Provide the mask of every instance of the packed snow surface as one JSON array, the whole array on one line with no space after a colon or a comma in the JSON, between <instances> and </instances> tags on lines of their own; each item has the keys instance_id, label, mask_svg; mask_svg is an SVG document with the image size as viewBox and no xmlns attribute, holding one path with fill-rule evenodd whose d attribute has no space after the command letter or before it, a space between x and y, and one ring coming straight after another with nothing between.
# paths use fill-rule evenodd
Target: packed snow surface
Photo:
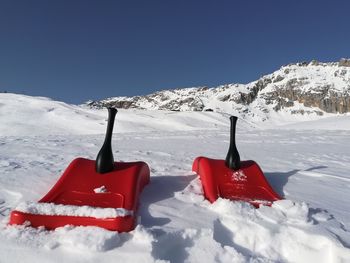
<instances>
[{"instance_id":1,"label":"packed snow surface","mask_svg":"<svg viewBox=\"0 0 350 263\"><path fill-rule=\"evenodd\" d=\"M9 94L6 98L0 93L0 262L234 262L350 262L350 139L350 125L349 116L343 115L302 122L289 121L261 129L258 123L248 123L242 119L238 120L237 145L242 160L253 159L260 165L271 185L285 200L275 202L271 207L263 206L257 209L246 203L219 199L212 204L205 200L200 181L195 173L191 171L192 162L198 155L221 159L225 157L229 142L229 114L206 112L173 112L125 110L117 113L113 143L113 153L116 161L145 161L151 167L151 182L144 190L140 198L138 227L129 233L119 233L95 227L82 227L64 226L53 231L25 226L8 226L9 212L24 202L36 202L53 186L69 163L76 157L94 159L103 143L107 112L102 110L92 110L45 99ZM17 106L18 100L23 100L22 106L16 113L9 111Z\"/></svg>"}]
</instances>

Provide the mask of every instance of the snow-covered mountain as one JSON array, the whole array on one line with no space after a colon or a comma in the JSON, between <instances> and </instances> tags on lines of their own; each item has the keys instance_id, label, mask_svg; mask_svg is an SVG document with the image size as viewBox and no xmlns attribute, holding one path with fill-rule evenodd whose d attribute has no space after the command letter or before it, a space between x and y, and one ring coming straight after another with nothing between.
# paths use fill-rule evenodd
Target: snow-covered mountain
<instances>
[{"instance_id":1,"label":"snow-covered mountain","mask_svg":"<svg viewBox=\"0 0 350 263\"><path fill-rule=\"evenodd\" d=\"M86 103L91 107L99 108L110 105L126 109L130 108L160 110L181 111L213 111L234 114L251 121L263 121L288 115L295 119L292 115L305 116L301 119L315 119L324 115L350 112L350 59L343 59L338 62L324 63L313 61L287 65L274 72L248 84L228 84L213 88L199 87L160 91L146 96L124 97L114 97L99 101L90 101Z\"/></svg>"}]
</instances>

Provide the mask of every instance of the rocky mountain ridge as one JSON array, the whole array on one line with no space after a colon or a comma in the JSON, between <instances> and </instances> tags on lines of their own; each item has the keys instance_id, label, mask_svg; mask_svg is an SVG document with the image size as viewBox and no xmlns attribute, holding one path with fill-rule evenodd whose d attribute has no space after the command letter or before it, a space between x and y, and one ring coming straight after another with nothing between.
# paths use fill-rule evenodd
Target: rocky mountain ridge
<instances>
[{"instance_id":1,"label":"rocky mountain ridge","mask_svg":"<svg viewBox=\"0 0 350 263\"><path fill-rule=\"evenodd\" d=\"M350 59L342 59L338 62L323 63L314 60L310 62L304 62L283 66L276 71L248 84L228 84L212 88L206 87L199 87L159 91L146 96L124 97L114 97L99 101L90 101L86 103L89 107L99 108L109 106L127 109L131 108L157 110L182 111L219 111L228 113L258 117L263 120L268 119L273 112L307 115L322 115L330 113L345 113L350 112Z\"/></svg>"}]
</instances>

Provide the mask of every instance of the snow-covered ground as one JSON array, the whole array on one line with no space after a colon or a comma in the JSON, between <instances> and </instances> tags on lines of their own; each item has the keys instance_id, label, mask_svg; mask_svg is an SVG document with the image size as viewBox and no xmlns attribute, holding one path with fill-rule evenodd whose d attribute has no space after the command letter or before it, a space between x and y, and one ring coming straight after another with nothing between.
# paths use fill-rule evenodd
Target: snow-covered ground
<instances>
[{"instance_id":1,"label":"snow-covered ground","mask_svg":"<svg viewBox=\"0 0 350 263\"><path fill-rule=\"evenodd\" d=\"M174 112L122 110L117 114L113 142L115 160L130 161L141 160L147 162L151 169L151 183L144 189L140 201L138 227L130 233L117 233L94 227L74 227L68 226L51 231L21 226L7 226L9 211L22 202L39 200L57 180L70 161L79 156L94 159L104 139L106 111L92 110L39 98L8 94L0 94L0 262L210 262L350 262L350 117L345 115L324 118L310 122L302 122L259 128L259 123L238 122L237 144L242 159L252 159L259 163L272 187L286 199L275 202L273 206L256 209L247 204L220 199L212 205L203 199L200 183L191 169L194 158L200 155L216 158L224 158L228 147L229 129L227 114L208 112Z\"/></svg>"}]
</instances>

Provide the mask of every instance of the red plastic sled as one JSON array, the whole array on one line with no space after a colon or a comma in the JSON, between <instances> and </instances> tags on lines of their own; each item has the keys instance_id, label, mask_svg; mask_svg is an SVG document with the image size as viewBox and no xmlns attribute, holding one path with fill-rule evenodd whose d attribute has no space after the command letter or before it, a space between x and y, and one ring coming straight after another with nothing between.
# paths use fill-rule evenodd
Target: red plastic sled
<instances>
[{"instance_id":1,"label":"red plastic sled","mask_svg":"<svg viewBox=\"0 0 350 263\"><path fill-rule=\"evenodd\" d=\"M237 200L249 202L256 207L260 205L271 205L273 201L282 199L271 187L265 178L263 173L258 164L253 161L241 161L235 144L235 128L237 117L231 116L231 141L229 150L227 155L226 160L219 160L202 157L197 157L193 163L192 170L198 174L201 180L205 197L212 203L220 197L232 200Z\"/></svg>"},{"instance_id":2,"label":"red plastic sled","mask_svg":"<svg viewBox=\"0 0 350 263\"><path fill-rule=\"evenodd\" d=\"M19 211L12 211L9 224L22 224L29 222L31 226L36 227L43 226L48 229L54 229L65 225L88 226L96 226L120 232L127 232L133 230L136 223L138 202L140 194L145 185L149 183L150 179L150 173L148 165L143 162L114 162L111 144L111 140L115 116L118 111L113 108L108 108L109 116L105 141L100 151L97 156L96 161L80 158L73 160L61 177L51 190L39 201L39 205L35 206L35 213L31 210L26 209ZM101 208L115 208L107 210L112 212L102 216L93 213L85 213L86 210L90 211L101 211ZM43 211L37 208L45 205L53 209L55 213L47 212L46 207ZM86 209L82 209L83 206L90 206ZM56 212L57 207L62 210ZM64 206L56 206L51 204L62 205ZM76 212L84 210L84 213ZM122 211L121 215L118 211Z\"/></svg>"},{"instance_id":3,"label":"red plastic sled","mask_svg":"<svg viewBox=\"0 0 350 263\"><path fill-rule=\"evenodd\" d=\"M36 227L43 226L48 229L54 229L65 225L88 226L96 226L120 232L127 232L133 230L136 224L138 200L141 192L144 186L149 183L150 177L149 169L146 163L142 162L116 162L114 171L108 173L100 174L95 171L95 161L81 158L77 158L71 163L58 181L54 186L39 202L69 205L83 206L84 205L103 208L123 208L127 210L132 211L132 215L112 218L100 218L73 216L51 215L31 214L18 211L12 211L10 218L10 224L23 224L29 221L31 226ZM102 186L108 190L104 193L95 193L93 190Z\"/></svg>"},{"instance_id":4,"label":"red plastic sled","mask_svg":"<svg viewBox=\"0 0 350 263\"><path fill-rule=\"evenodd\" d=\"M246 201L257 207L260 205L271 205L273 201L280 200L281 198L271 187L265 178L262 171L258 165L258 164L253 161L241 161L241 169L234 171L226 167L225 160L217 160L204 157L197 157L194 161L192 170L197 173L200 177L204 191L204 195L210 202L214 202L219 197L234 200Z\"/></svg>"}]
</instances>

